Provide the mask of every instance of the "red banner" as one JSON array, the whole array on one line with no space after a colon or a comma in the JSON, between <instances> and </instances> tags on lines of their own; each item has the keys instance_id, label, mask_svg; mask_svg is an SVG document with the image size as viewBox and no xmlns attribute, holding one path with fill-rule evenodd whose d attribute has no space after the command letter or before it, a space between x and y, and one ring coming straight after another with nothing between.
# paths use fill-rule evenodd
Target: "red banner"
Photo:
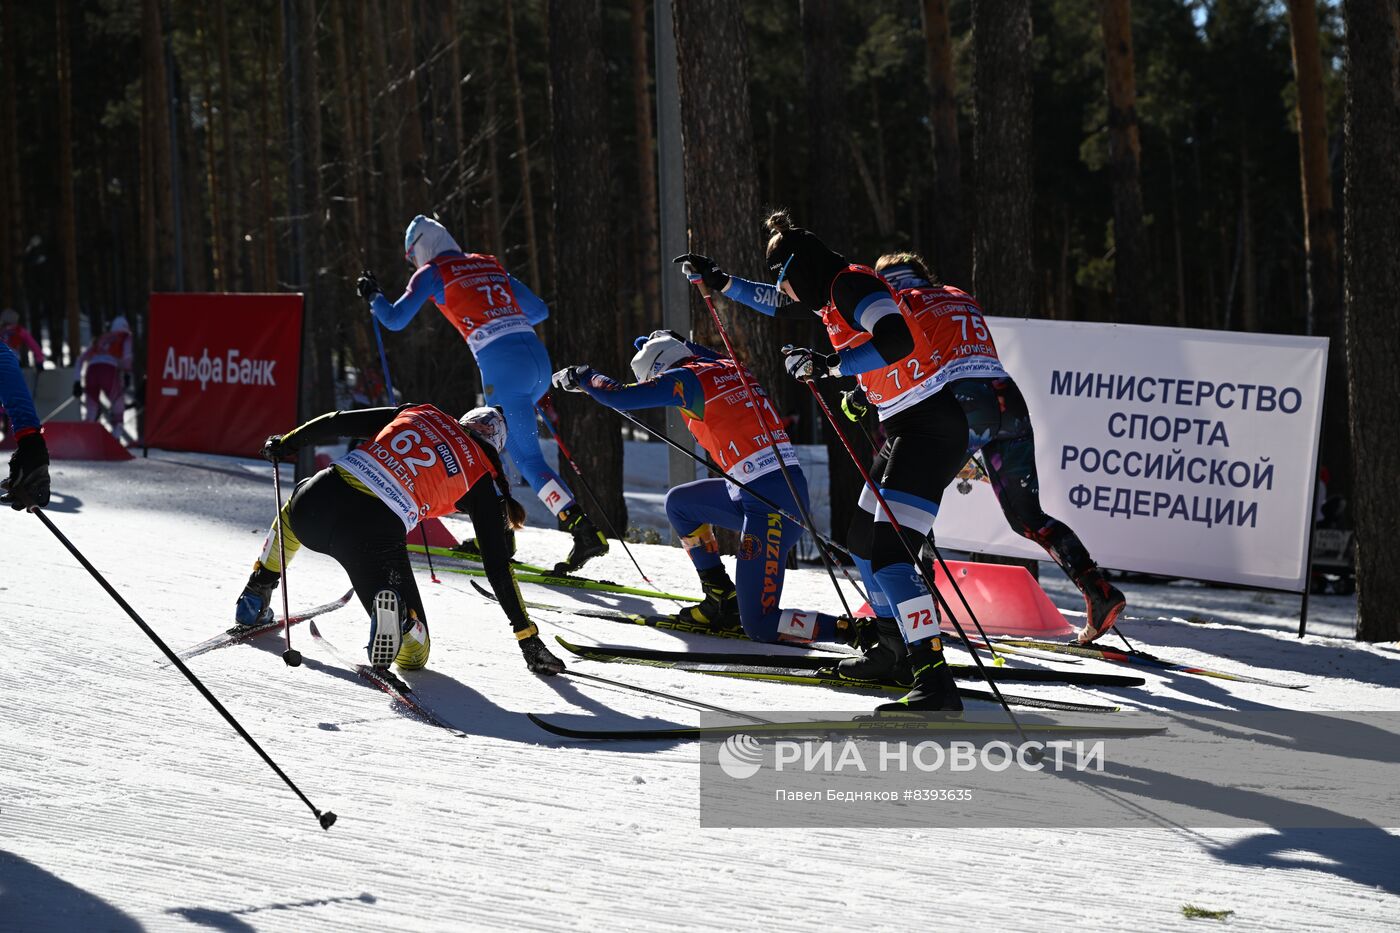
<instances>
[{"instance_id":1,"label":"red banner","mask_svg":"<svg viewBox=\"0 0 1400 933\"><path fill-rule=\"evenodd\" d=\"M149 447L248 456L255 456L268 436L296 427L303 299L300 294L226 294L172 293L151 295L148 334L146 436Z\"/></svg>"}]
</instances>

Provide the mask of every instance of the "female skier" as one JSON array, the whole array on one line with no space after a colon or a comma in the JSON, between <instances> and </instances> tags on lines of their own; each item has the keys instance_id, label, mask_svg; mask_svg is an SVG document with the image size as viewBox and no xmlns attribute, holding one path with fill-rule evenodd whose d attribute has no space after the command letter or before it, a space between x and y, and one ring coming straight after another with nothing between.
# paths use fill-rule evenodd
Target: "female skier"
<instances>
[{"instance_id":1,"label":"female skier","mask_svg":"<svg viewBox=\"0 0 1400 933\"><path fill-rule=\"evenodd\" d=\"M491 255L464 252L446 229L433 219L418 214L406 229L404 248L406 260L416 269L403 295L392 303L385 298L372 272L364 272L356 282L360 297L369 302L373 316L392 331L400 331L411 321L426 301L432 301L465 339L481 371L486 403L502 409L511 431L507 451L516 467L574 541L569 555L554 568L556 573L572 572L608 550L607 541L588 518L561 477L547 465L540 447L535 406L548 390L551 367L547 352L532 328L549 316L548 307ZM475 550L471 542L464 542L463 550Z\"/></svg>"},{"instance_id":2,"label":"female skier","mask_svg":"<svg viewBox=\"0 0 1400 933\"><path fill-rule=\"evenodd\" d=\"M246 587L237 602L235 616L239 625L258 625L272 619L271 594L279 579L283 546L289 561L303 545L331 556L344 567L370 619L369 662L377 668L421 669L427 662L431 646L426 617L410 564L405 537L421 520L461 511L469 514L478 533L488 580L510 621L529 670L550 676L565 668L543 643L521 604L510 570L505 528L523 525L525 511L511 496L498 455L508 437L504 418L496 408L476 408L457 420L429 404L328 413L266 443L261 454L273 462L306 446L348 437L372 437L299 485L270 529Z\"/></svg>"}]
</instances>

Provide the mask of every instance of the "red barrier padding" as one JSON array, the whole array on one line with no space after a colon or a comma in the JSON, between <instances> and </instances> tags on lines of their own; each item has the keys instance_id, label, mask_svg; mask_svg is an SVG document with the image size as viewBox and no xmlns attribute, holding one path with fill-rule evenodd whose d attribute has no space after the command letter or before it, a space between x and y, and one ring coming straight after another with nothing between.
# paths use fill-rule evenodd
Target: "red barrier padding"
<instances>
[{"instance_id":1,"label":"red barrier padding","mask_svg":"<svg viewBox=\"0 0 1400 933\"><path fill-rule=\"evenodd\" d=\"M428 545L436 547L452 547L458 544L458 541L437 518L429 518L419 524L420 525L407 535L408 543L422 545L424 532L426 532ZM425 530L420 532L419 527Z\"/></svg>"},{"instance_id":2,"label":"red barrier padding","mask_svg":"<svg viewBox=\"0 0 1400 933\"><path fill-rule=\"evenodd\" d=\"M1036 581L1023 566L947 561L948 566L974 614L988 635L1003 635L1049 637L1068 635L1076 630L1056 608ZM960 600L940 566L935 565L935 583L968 634L974 636L975 630ZM855 615L866 617L875 615L867 603L856 611ZM946 631L954 631L951 621L944 618L942 628Z\"/></svg>"},{"instance_id":3,"label":"red barrier padding","mask_svg":"<svg viewBox=\"0 0 1400 933\"><path fill-rule=\"evenodd\" d=\"M42 428L50 460L124 461L134 458L110 432L97 422L51 422ZM13 450L17 444L11 435L0 446L0 450Z\"/></svg>"}]
</instances>

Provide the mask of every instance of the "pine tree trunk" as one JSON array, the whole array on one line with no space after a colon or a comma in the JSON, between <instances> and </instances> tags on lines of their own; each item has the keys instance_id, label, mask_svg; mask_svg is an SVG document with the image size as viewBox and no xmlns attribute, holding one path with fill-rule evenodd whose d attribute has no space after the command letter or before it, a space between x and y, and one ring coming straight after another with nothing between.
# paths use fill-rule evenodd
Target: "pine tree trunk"
<instances>
[{"instance_id":1,"label":"pine tree trunk","mask_svg":"<svg viewBox=\"0 0 1400 933\"><path fill-rule=\"evenodd\" d=\"M434 205L428 193L426 182L427 170L416 71L419 64L415 48L415 33L413 13L413 0L398 0L397 59L403 71L399 81L398 110L402 120L401 133L393 143L403 148L404 195L409 209L414 213L432 214Z\"/></svg>"},{"instance_id":2,"label":"pine tree trunk","mask_svg":"<svg viewBox=\"0 0 1400 933\"><path fill-rule=\"evenodd\" d=\"M228 288L236 290L246 287L243 239L246 215L245 194L241 187L240 157L235 150L233 140L234 112L232 102L233 73L231 64L228 19L224 0L214 0L214 21L218 48L220 111L219 123L222 147L223 183L225 195L223 212L225 228L224 282Z\"/></svg>"},{"instance_id":3,"label":"pine tree trunk","mask_svg":"<svg viewBox=\"0 0 1400 933\"><path fill-rule=\"evenodd\" d=\"M270 165L273 131L271 109L274 95L270 75L271 47L281 48L279 39L272 42L264 41L260 43L259 66L259 124L257 158L259 176L260 210L259 239L256 252L259 270L257 280L261 289L268 292L278 290L277 246L273 220L272 174Z\"/></svg>"},{"instance_id":4,"label":"pine tree trunk","mask_svg":"<svg viewBox=\"0 0 1400 933\"><path fill-rule=\"evenodd\" d=\"M213 100L213 69L209 46L208 10L202 10L205 21L202 25L199 38L202 88L201 103L204 122L205 163L210 219L212 262L212 287L215 292L231 290L226 274L227 246L222 200L214 127L215 123Z\"/></svg>"},{"instance_id":5,"label":"pine tree trunk","mask_svg":"<svg viewBox=\"0 0 1400 933\"><path fill-rule=\"evenodd\" d=\"M1329 493L1351 496L1348 388L1344 347L1344 317L1339 286L1338 245L1328 155L1328 137L1317 17L1316 0L1288 0L1294 70L1297 87L1297 108L1307 270L1308 332L1330 338L1321 461L1330 471Z\"/></svg>"},{"instance_id":6,"label":"pine tree trunk","mask_svg":"<svg viewBox=\"0 0 1400 933\"><path fill-rule=\"evenodd\" d=\"M954 53L948 16L948 0L923 0L923 23L927 52L928 81L931 97L930 117L933 137L935 220L934 241L937 249L933 260L941 280L963 287L971 282L970 242L965 233L961 173L961 147L959 136Z\"/></svg>"},{"instance_id":7,"label":"pine tree trunk","mask_svg":"<svg viewBox=\"0 0 1400 933\"><path fill-rule=\"evenodd\" d=\"M142 0L143 109L148 137L152 208L149 227L145 234L151 250L147 277L151 291L170 291L174 284L177 245L174 200L174 175L168 88L160 0Z\"/></svg>"},{"instance_id":8,"label":"pine tree trunk","mask_svg":"<svg viewBox=\"0 0 1400 933\"><path fill-rule=\"evenodd\" d=\"M841 34L836 0L803 0L800 6L808 134L809 216L803 223L819 234L834 250L850 251L850 208L851 150L848 146L847 105L844 70L830 66L842 56ZM859 470L835 433L823 423L812 436L824 438L828 460L828 495L832 538L843 544L863 486ZM767 387L782 413L811 410L809 391L793 379L781 377ZM780 343L821 346L825 339L815 317L810 322L774 322ZM841 390L854 387L854 380L845 379L818 384L823 396L833 411L838 410ZM848 432L863 462L868 462L872 453L860 432Z\"/></svg>"},{"instance_id":9,"label":"pine tree trunk","mask_svg":"<svg viewBox=\"0 0 1400 933\"><path fill-rule=\"evenodd\" d=\"M750 112L746 30L739 0L719 0L704 4L673 0L685 173L685 187L691 250L715 256L726 270L749 279L765 280L768 276L763 261L763 243ZM785 378L771 321L721 299L715 299L737 353L748 363L761 385L769 388ZM721 348L718 334L702 301L694 294L691 305L693 329L699 342Z\"/></svg>"},{"instance_id":10,"label":"pine tree trunk","mask_svg":"<svg viewBox=\"0 0 1400 933\"><path fill-rule=\"evenodd\" d=\"M652 50L647 28L647 0L630 0L630 17L633 65L633 111L637 170L639 182L637 267L641 285L641 311L644 318L651 319L660 313L659 279L661 274L659 251L659 211L656 173L657 167L650 66Z\"/></svg>"},{"instance_id":11,"label":"pine tree trunk","mask_svg":"<svg viewBox=\"0 0 1400 933\"><path fill-rule=\"evenodd\" d=\"M450 189L457 200L456 223L459 229L466 230L471 220L470 201L468 194L466 163L466 144L462 88L462 70L460 48L462 38L458 30L455 0L445 0L441 11L443 35L448 44L447 62L453 135L452 151L446 164L452 166Z\"/></svg>"},{"instance_id":12,"label":"pine tree trunk","mask_svg":"<svg viewBox=\"0 0 1400 933\"><path fill-rule=\"evenodd\" d=\"M0 41L4 42L0 54L0 306L13 307L20 291L18 259L22 234L16 126L16 99L18 94L15 65L17 50L13 24L13 0L0 0Z\"/></svg>"},{"instance_id":13,"label":"pine tree trunk","mask_svg":"<svg viewBox=\"0 0 1400 933\"><path fill-rule=\"evenodd\" d=\"M616 272L609 252L614 219L607 124L607 91L603 50L600 0L548 0L550 99L555 172L552 226L558 233L554 267L568 274L570 287L561 291L552 302L556 342L552 350L556 362L609 361L617 351ZM559 393L555 400L562 415L561 434L600 503L592 503L570 476L570 483L585 510L601 527L605 520L624 535L628 518L622 489L623 455L621 435L615 414L575 393Z\"/></svg>"},{"instance_id":14,"label":"pine tree trunk","mask_svg":"<svg viewBox=\"0 0 1400 933\"><path fill-rule=\"evenodd\" d=\"M373 95L372 100L378 103L370 112L371 139L381 152L385 180L386 221L391 225L406 227L411 217L423 210L423 206L415 206L410 214L405 208L404 165L398 139L399 113L387 90ZM383 76L390 75L386 47L389 43L382 38L388 31L381 0L370 0L368 19L360 33L364 44L368 49L374 73ZM412 68L412 61L401 63L404 69ZM389 255L387 250L381 255Z\"/></svg>"},{"instance_id":15,"label":"pine tree trunk","mask_svg":"<svg viewBox=\"0 0 1400 933\"><path fill-rule=\"evenodd\" d=\"M519 166L529 265L531 281L526 284L538 292L547 292L541 274L539 247L536 228L528 137L525 116L524 98L518 61L514 13L512 0L504 0L507 44L507 68L511 81L515 112L516 136L516 158Z\"/></svg>"},{"instance_id":16,"label":"pine tree trunk","mask_svg":"<svg viewBox=\"0 0 1400 933\"><path fill-rule=\"evenodd\" d=\"M493 254L503 258L506 252L501 211L501 180L499 167L498 146L499 123L498 80L495 65L495 44L488 41L480 54L486 86L485 110L482 116L483 133L486 143L486 169L489 195L488 218L489 243L488 250Z\"/></svg>"},{"instance_id":17,"label":"pine tree trunk","mask_svg":"<svg viewBox=\"0 0 1400 933\"><path fill-rule=\"evenodd\" d=\"M1400 257L1400 174L1396 169L1396 153L1400 151L1400 14L1394 0L1344 0L1346 27L1345 271L1346 349L1350 385L1358 594L1358 638L1369 641L1400 640L1400 573L1396 572L1400 534L1400 497L1394 495L1395 476L1400 475L1400 415L1394 400L1400 397Z\"/></svg>"},{"instance_id":18,"label":"pine tree trunk","mask_svg":"<svg viewBox=\"0 0 1400 933\"><path fill-rule=\"evenodd\" d=\"M1031 233L1033 224L1032 151L1031 21L1029 0L973 0L974 86L974 190L976 221L973 264L973 289L981 305L991 315L1041 317L1041 311L1036 305ZM1036 575L1037 562L996 558L996 562L1020 564Z\"/></svg>"},{"instance_id":19,"label":"pine tree trunk","mask_svg":"<svg viewBox=\"0 0 1400 933\"><path fill-rule=\"evenodd\" d=\"M1040 317L1034 302L1034 275L1032 259L1033 196L1031 162L1031 47L1032 29L1029 0L973 0L974 83L975 87L974 157L976 225L973 282L975 294L989 315Z\"/></svg>"},{"instance_id":20,"label":"pine tree trunk","mask_svg":"<svg viewBox=\"0 0 1400 933\"><path fill-rule=\"evenodd\" d=\"M306 368L302 382L309 413L324 411L333 407L334 391L331 367L331 351L338 330L325 274L325 233L322 170L322 130L317 33L318 21L316 0L297 0L299 36L297 46L300 63L300 99L291 103L301 110L303 137L302 165L304 184L302 281L306 284L307 296L304 359Z\"/></svg>"},{"instance_id":21,"label":"pine tree trunk","mask_svg":"<svg viewBox=\"0 0 1400 933\"><path fill-rule=\"evenodd\" d=\"M64 304L69 360L75 360L81 351L77 259L77 242L73 170L72 113L72 75L69 16L69 0L56 0L57 77L59 104L59 146L60 220L64 275Z\"/></svg>"},{"instance_id":22,"label":"pine tree trunk","mask_svg":"<svg viewBox=\"0 0 1400 933\"><path fill-rule=\"evenodd\" d=\"M1136 94L1130 0L1101 0L1101 21L1105 53L1105 75L1107 90L1110 151L1109 165L1114 204L1114 302L1116 319L1120 322L1165 324L1163 302L1149 300L1146 284L1146 265L1148 258L1140 180L1140 144L1136 108Z\"/></svg>"}]
</instances>

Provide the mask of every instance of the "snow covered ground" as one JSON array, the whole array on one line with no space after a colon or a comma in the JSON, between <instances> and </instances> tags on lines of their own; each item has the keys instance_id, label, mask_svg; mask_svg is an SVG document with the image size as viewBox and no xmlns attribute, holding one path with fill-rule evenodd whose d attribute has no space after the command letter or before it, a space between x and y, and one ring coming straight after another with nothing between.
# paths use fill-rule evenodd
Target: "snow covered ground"
<instances>
[{"instance_id":1,"label":"snow covered ground","mask_svg":"<svg viewBox=\"0 0 1400 933\"><path fill-rule=\"evenodd\" d=\"M524 713L697 722L693 710L582 680L536 678L525 671L502 614L453 574L436 586L420 575L435 642L430 668L409 679L428 703L471 734L461 739L407 718L294 628L305 666L287 669L275 638L198 657L190 664L318 806L338 812L340 822L326 833L31 515L0 514L0 607L11 657L0 669L0 930L455 930L488 928L761 929L1187 929L1221 922L1185 919L1182 905L1232 911L1233 929L1386 928L1400 916L1400 836L1382 828L1318 831L1232 830L701 830L697 824L697 749L671 743L585 745L556 739L530 724ZM52 518L175 649L224 629L273 511L266 463L153 450L150 459L121 464L55 463ZM1312 684L1302 692L1146 672L1147 687L1111 694L1138 708L1400 709L1400 655L1353 642L1354 598L1314 597L1309 638L1296 639L1297 597L1182 585L1127 585L1134 641L1175 659ZM582 669L738 709L867 709L869 696L705 678L679 671L576 663ZM660 527L661 447L630 445L628 471L633 524ZM680 636L537 613L543 631L589 641L681 646ZM345 576L330 559L307 552L291 568L292 608L322 603L345 591ZM698 590L682 552L660 544L634 548L653 580L680 593ZM834 609L834 597L819 570L791 572L785 604ZM354 605L323 617L323 633L348 654L364 643L363 615ZM564 535L531 529L521 534L521 557L551 563L567 550ZM619 547L588 570L624 582L636 577ZM1079 608L1069 584L1050 566L1042 577L1059 606ZM1034 686L1036 695L1091 700L1086 689ZM645 600L589 595L593 603L645 608ZM1377 824L1400 825L1400 814L1377 815ZM548 591L555 603L580 595Z\"/></svg>"}]
</instances>

